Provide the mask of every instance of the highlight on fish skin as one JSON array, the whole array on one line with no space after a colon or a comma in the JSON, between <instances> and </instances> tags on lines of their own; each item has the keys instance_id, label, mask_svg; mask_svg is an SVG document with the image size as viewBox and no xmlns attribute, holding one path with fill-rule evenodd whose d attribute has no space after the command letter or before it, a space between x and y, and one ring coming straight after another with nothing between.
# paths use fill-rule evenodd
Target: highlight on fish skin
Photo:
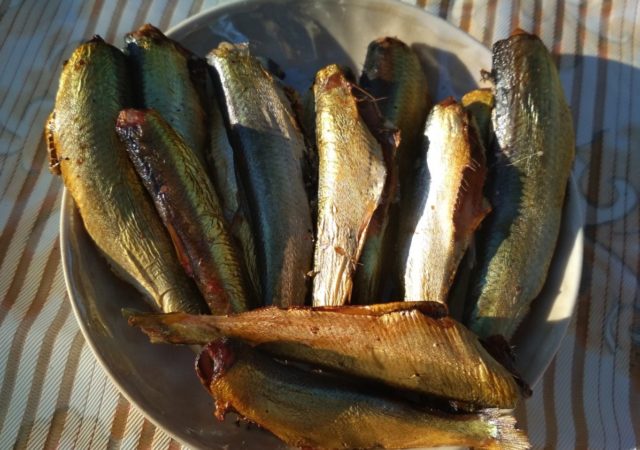
<instances>
[{"instance_id":1,"label":"highlight on fish skin","mask_svg":"<svg viewBox=\"0 0 640 450\"><path fill-rule=\"evenodd\" d=\"M353 84L338 65L330 65L317 72L314 84L314 92L316 116L316 142L319 158L318 189L318 221L313 270L313 306L322 306L348 304L351 299L354 277L372 218L382 199L387 174L382 147L361 116L357 98L353 93Z\"/></svg>"},{"instance_id":2,"label":"highlight on fish skin","mask_svg":"<svg viewBox=\"0 0 640 450\"><path fill-rule=\"evenodd\" d=\"M187 273L194 279L213 314L222 314L245 311L252 305L253 301L247 288L245 273L227 225L222 208L204 167L184 141L156 111L127 109L120 112L116 124L116 131L124 144L131 160L155 205L158 212L169 232L179 258Z\"/></svg>"},{"instance_id":3,"label":"highlight on fish skin","mask_svg":"<svg viewBox=\"0 0 640 450\"><path fill-rule=\"evenodd\" d=\"M304 139L288 100L281 86L250 52L246 44L221 43L218 47L210 52L207 57L208 62L214 69L214 76L219 100L224 107L225 122L234 151L234 158L238 163L237 172L250 207L251 221L256 240L257 259L264 305L275 302L282 306L304 305L307 289L307 277L311 270L313 251L311 212L305 189L302 169L305 149Z\"/></svg>"},{"instance_id":4,"label":"highlight on fish skin","mask_svg":"<svg viewBox=\"0 0 640 450\"><path fill-rule=\"evenodd\" d=\"M558 237L567 186L575 153L575 144L571 113L566 102L556 66L548 50L538 37L519 30L507 39L496 42L493 48L493 65L491 75L494 85L495 105L492 116L495 139L495 157L488 187L487 194L494 209L485 222L479 248L479 268L472 282L472 294L476 302L471 314L470 327L483 338L498 333L510 339L529 310L531 302L538 296L545 282Z\"/></svg>"},{"instance_id":5,"label":"highlight on fish skin","mask_svg":"<svg viewBox=\"0 0 640 450\"><path fill-rule=\"evenodd\" d=\"M116 134L114 125L119 111L132 105L131 82L124 55L116 48L95 37L75 50L62 70L53 113L46 128L47 142L55 149L49 153L56 158L55 167L59 170L66 188L73 198L87 232L101 253L105 256L116 275L135 286L155 308L167 312L175 311L204 312L206 308L192 282L187 277L177 261L170 239L136 174Z\"/></svg>"},{"instance_id":6,"label":"highlight on fish skin","mask_svg":"<svg viewBox=\"0 0 640 450\"><path fill-rule=\"evenodd\" d=\"M451 414L423 407L358 386L277 362L259 351L232 341L217 340L204 347L196 361L196 370L201 382L215 400L215 416L222 421L228 411L235 411L248 420L258 424L290 445L297 447L334 449L341 448L399 448L432 447L447 445L500 449L526 449L530 447L525 434L515 427L515 418L492 408L473 414Z\"/></svg>"}]
</instances>

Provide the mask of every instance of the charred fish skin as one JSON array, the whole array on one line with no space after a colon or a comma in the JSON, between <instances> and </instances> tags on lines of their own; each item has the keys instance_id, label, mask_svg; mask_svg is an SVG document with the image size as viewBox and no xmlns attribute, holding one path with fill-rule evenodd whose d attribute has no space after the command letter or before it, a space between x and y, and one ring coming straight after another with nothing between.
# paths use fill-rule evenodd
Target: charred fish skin
<instances>
[{"instance_id":1,"label":"charred fish skin","mask_svg":"<svg viewBox=\"0 0 640 450\"><path fill-rule=\"evenodd\" d=\"M493 147L493 126L491 120L492 111L495 104L495 99L491 88L474 89L467 93L462 97L461 102L462 106L473 116L484 147L489 152Z\"/></svg>"},{"instance_id":2,"label":"charred fish skin","mask_svg":"<svg viewBox=\"0 0 640 450\"><path fill-rule=\"evenodd\" d=\"M187 277L177 261L171 242L131 163L115 132L116 117L121 109L132 104L125 56L117 49L96 37L75 50L62 71L52 120L48 126L49 143L55 147L55 153L64 184L73 198L82 218L86 230L100 251L105 255L115 273L133 285L152 301L153 305L165 312L184 311L199 313L207 310L194 285Z\"/></svg>"},{"instance_id":3,"label":"charred fish skin","mask_svg":"<svg viewBox=\"0 0 640 450\"><path fill-rule=\"evenodd\" d=\"M262 294L256 257L256 243L252 229L250 212L246 195L238 178L234 156L234 151L228 137L222 112L217 102L213 100L208 107L210 144L206 155L211 180L217 193L224 212L224 216L243 256L243 263L247 273L253 298L262 299Z\"/></svg>"},{"instance_id":4,"label":"charred fish skin","mask_svg":"<svg viewBox=\"0 0 640 450\"><path fill-rule=\"evenodd\" d=\"M158 29L149 24L145 24L136 31L126 35L125 40L127 57L132 69L133 76L140 99L139 103L142 108L152 108L159 112L182 138L190 149L204 162L207 140L206 112L202 100L205 94L197 88L203 89L204 79L207 75L205 61L198 61L197 57L166 36Z\"/></svg>"},{"instance_id":5,"label":"charred fish skin","mask_svg":"<svg viewBox=\"0 0 640 450\"><path fill-rule=\"evenodd\" d=\"M222 43L218 48L209 53L207 60L215 70L215 81L220 92L219 100L224 103L225 121L228 127L243 190L246 194L251 212L251 221L256 237L257 257L264 303L291 306L305 304L307 276L311 269L313 250L311 214L305 188L302 170L305 148L304 140L288 101L281 87L250 53L247 45Z\"/></svg>"},{"instance_id":6,"label":"charred fish skin","mask_svg":"<svg viewBox=\"0 0 640 450\"><path fill-rule=\"evenodd\" d=\"M127 109L120 113L115 127L142 181L154 202L163 221L168 230L180 259L187 273L193 277L212 313L217 314L246 311L253 305L247 288L243 268L224 218L224 213L213 187L207 176L205 168L181 138L155 110L143 110Z\"/></svg>"},{"instance_id":7,"label":"charred fish skin","mask_svg":"<svg viewBox=\"0 0 640 450\"><path fill-rule=\"evenodd\" d=\"M329 65L317 73L314 85L314 95L316 102L316 142L319 158L318 203L318 220L314 263L313 306L339 305L349 303L353 286L353 279L371 220L382 199L383 191L387 174L381 145L371 132L360 114L357 98L352 93L353 85L338 65Z\"/></svg>"},{"instance_id":8,"label":"charred fish skin","mask_svg":"<svg viewBox=\"0 0 640 450\"><path fill-rule=\"evenodd\" d=\"M215 399L215 416L222 421L227 411L232 410L270 431L289 445L297 447L325 449L354 448L404 448L458 445L485 448L504 448L521 449L529 447L526 436L515 428L515 419L491 409L479 414L454 415L418 407L377 393L355 388L297 368L283 365L256 351L234 342L216 341L204 348L196 362L196 371L203 385Z\"/></svg>"},{"instance_id":9,"label":"charred fish skin","mask_svg":"<svg viewBox=\"0 0 640 450\"><path fill-rule=\"evenodd\" d=\"M531 394L525 385L521 390L519 377L506 369L488 353L478 338L461 324L446 315L446 306L433 302L397 302L365 306L280 309L275 307L263 308L232 316L196 316L185 314L160 315L127 313L129 325L140 327L150 338L152 342L167 342L176 344L203 345L217 338L226 337L241 340L285 360L302 362L351 377L366 379L394 388L450 403L460 410L474 410L487 407L514 408L522 396Z\"/></svg>"},{"instance_id":10,"label":"charred fish skin","mask_svg":"<svg viewBox=\"0 0 640 450\"><path fill-rule=\"evenodd\" d=\"M490 209L483 195L483 190L487 171L484 148L472 117L460 104L449 98L434 107L429 116L425 133L429 143L429 150L425 156L430 180L425 204L419 214L420 218L410 242L404 278L405 300L428 300L446 303L459 264L473 237L475 231Z\"/></svg>"},{"instance_id":11,"label":"charred fish skin","mask_svg":"<svg viewBox=\"0 0 640 450\"><path fill-rule=\"evenodd\" d=\"M564 95L558 73L550 53L538 37L517 30L510 38L496 42L493 48L493 65L491 75L494 82L495 106L492 117L496 145L494 169L488 195L494 211L488 218L484 227L479 269L472 285L476 302L470 321L471 328L482 337L500 333L509 339L529 310L530 304L543 288L559 232L566 189L575 153L575 141L571 114Z\"/></svg>"}]
</instances>

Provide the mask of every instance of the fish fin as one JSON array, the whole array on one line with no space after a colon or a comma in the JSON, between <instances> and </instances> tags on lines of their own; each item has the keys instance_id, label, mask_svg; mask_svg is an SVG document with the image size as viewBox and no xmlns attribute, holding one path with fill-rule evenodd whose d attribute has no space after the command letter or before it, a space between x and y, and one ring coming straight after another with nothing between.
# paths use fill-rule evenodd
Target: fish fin
<instances>
[{"instance_id":1,"label":"fish fin","mask_svg":"<svg viewBox=\"0 0 640 450\"><path fill-rule=\"evenodd\" d=\"M188 254L183 243L174 227L171 223L167 222L166 227L169 233L171 240L174 245L178 259L188 276L193 278L193 270L189 259Z\"/></svg>"},{"instance_id":2,"label":"fish fin","mask_svg":"<svg viewBox=\"0 0 640 450\"><path fill-rule=\"evenodd\" d=\"M49 171L55 175L61 175L59 153L56 146L55 135L55 110L50 113L46 121L44 132L45 143L47 147L49 166Z\"/></svg>"},{"instance_id":3,"label":"fish fin","mask_svg":"<svg viewBox=\"0 0 640 450\"><path fill-rule=\"evenodd\" d=\"M516 428L516 419L512 415L504 413L497 409L487 409L482 411L482 416L487 423L495 427L493 438L496 440L488 445L479 448L501 450L523 450L530 449L531 445L526 434L523 430Z\"/></svg>"}]
</instances>

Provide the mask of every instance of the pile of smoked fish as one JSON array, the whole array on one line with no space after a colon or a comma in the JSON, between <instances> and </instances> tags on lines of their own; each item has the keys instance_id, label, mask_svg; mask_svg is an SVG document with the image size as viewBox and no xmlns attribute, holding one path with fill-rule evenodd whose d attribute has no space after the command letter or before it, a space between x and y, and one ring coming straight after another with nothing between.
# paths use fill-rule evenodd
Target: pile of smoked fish
<instances>
[{"instance_id":1,"label":"pile of smoked fish","mask_svg":"<svg viewBox=\"0 0 640 450\"><path fill-rule=\"evenodd\" d=\"M574 151L571 117L552 58L538 37L519 30L494 45L492 70L484 74L493 86L431 105L427 78L414 49L394 38L384 37L370 43L359 80L347 69L333 64L319 70L309 92L299 94L286 86L276 63L252 55L247 44L222 43L201 59L149 24L126 36L123 51L96 37L78 47L64 64L54 109L45 127L51 171L60 174L80 213L85 229L117 275L136 286L156 309L152 313L123 312L130 324L141 328L153 342L203 346L195 364L198 377L215 400L215 416L222 420L229 410L270 431L290 445L307 448L399 448L449 445L521 449L530 445L509 411L531 392L516 372L509 341L544 284L556 243Z\"/></svg>"}]
</instances>

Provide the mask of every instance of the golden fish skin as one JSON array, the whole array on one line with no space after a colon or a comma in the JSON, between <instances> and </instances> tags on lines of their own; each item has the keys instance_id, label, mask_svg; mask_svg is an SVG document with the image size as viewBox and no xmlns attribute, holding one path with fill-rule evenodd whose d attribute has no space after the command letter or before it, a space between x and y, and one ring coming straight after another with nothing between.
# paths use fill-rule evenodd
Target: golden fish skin
<instances>
[{"instance_id":1,"label":"golden fish skin","mask_svg":"<svg viewBox=\"0 0 640 450\"><path fill-rule=\"evenodd\" d=\"M247 200L238 177L234 156L234 152L228 137L222 113L216 101L211 101L209 107L209 118L210 144L206 155L211 180L218 195L226 220L243 256L243 261L253 298L258 299L262 298L259 274L256 257L256 244L251 225L251 217Z\"/></svg>"},{"instance_id":2,"label":"golden fish skin","mask_svg":"<svg viewBox=\"0 0 640 450\"><path fill-rule=\"evenodd\" d=\"M495 106L492 117L496 145L494 166L488 193L493 209L483 227L483 245L479 251L479 269L472 283L473 298L477 300L471 316L470 327L482 337L501 334L510 339L544 285L559 232L566 188L575 152L575 141L571 114L565 99L558 73L552 58L542 41L536 36L519 31L507 39L499 41L493 46L493 65L491 75L494 82Z\"/></svg>"},{"instance_id":3,"label":"golden fish skin","mask_svg":"<svg viewBox=\"0 0 640 450\"><path fill-rule=\"evenodd\" d=\"M145 24L136 31L126 35L125 39L127 56L140 98L138 103L143 108L150 108L156 110L182 138L188 147L204 162L207 143L207 117L202 100L205 92L199 92L198 87L206 82L200 79L207 76L206 63L178 44L164 35L160 30L149 24Z\"/></svg>"},{"instance_id":4,"label":"golden fish skin","mask_svg":"<svg viewBox=\"0 0 640 450\"><path fill-rule=\"evenodd\" d=\"M327 369L380 382L397 389L406 390L451 402L458 408L467 410L482 407L514 408L522 393L528 395L528 387L519 388L519 381L487 352L476 336L459 323L447 316L444 305L431 302L401 302L364 306L345 306L314 308L279 309L274 307L258 309L243 314L228 316L196 316L184 314L159 315L126 313L130 325L137 326L150 336L151 342L167 342L177 344L201 345L224 336L241 340L270 352L284 359L300 361Z\"/></svg>"},{"instance_id":5,"label":"golden fish skin","mask_svg":"<svg viewBox=\"0 0 640 450\"><path fill-rule=\"evenodd\" d=\"M214 68L220 103L224 105L225 117L243 190L246 194L251 213L251 221L256 238L257 260L264 304L291 306L304 304L307 290L307 275L311 269L313 253L311 214L305 189L302 169L305 149L304 139L283 89L250 53L247 44L223 44L208 54L207 61Z\"/></svg>"},{"instance_id":6,"label":"golden fish skin","mask_svg":"<svg viewBox=\"0 0 640 450\"><path fill-rule=\"evenodd\" d=\"M116 118L121 109L131 105L128 74L125 57L120 51L97 37L77 48L63 68L57 93L53 118L47 126L48 142L55 147L55 153L64 184L73 198L82 218L86 230L100 251L105 255L116 274L135 286L158 308L166 312L177 311L202 312L206 310L194 285L187 277L178 262L169 237L137 176L115 131Z\"/></svg>"},{"instance_id":7,"label":"golden fish skin","mask_svg":"<svg viewBox=\"0 0 640 450\"><path fill-rule=\"evenodd\" d=\"M252 299L247 288L243 268L225 221L222 208L204 167L182 139L156 111L128 109L120 113L117 120L116 129L127 150L137 172L155 204L159 214L168 230L180 259L186 271L194 280L213 314L222 314L245 311L250 308Z\"/></svg>"},{"instance_id":8,"label":"golden fish skin","mask_svg":"<svg viewBox=\"0 0 640 450\"><path fill-rule=\"evenodd\" d=\"M475 448L529 449L526 435L515 427L515 418L494 410L487 410L477 414L450 414L417 406L327 377L275 362L264 354L233 342L216 341L204 348L196 362L196 370L202 383L215 400L215 416L220 420L224 420L225 413L230 410L270 431L291 446L316 449L436 447L446 445L471 446Z\"/></svg>"},{"instance_id":9,"label":"golden fish skin","mask_svg":"<svg viewBox=\"0 0 640 450\"><path fill-rule=\"evenodd\" d=\"M429 150L426 156L426 162L429 173L429 186L416 228L411 238L404 276L404 300L427 300L446 303L459 264L477 228L490 209L483 196L483 189L487 172L484 149L472 118L460 105L450 98L435 106L429 115L425 133L429 142Z\"/></svg>"},{"instance_id":10,"label":"golden fish skin","mask_svg":"<svg viewBox=\"0 0 640 450\"><path fill-rule=\"evenodd\" d=\"M316 142L319 158L318 191L318 219L316 245L314 256L313 306L318 306L346 304L350 302L353 285L353 276L363 248L367 231L373 215L380 204L387 175L381 144L371 133L359 112L358 101L352 92L353 87L338 66L331 64L317 73L314 85L314 96L316 103Z\"/></svg>"}]
</instances>

